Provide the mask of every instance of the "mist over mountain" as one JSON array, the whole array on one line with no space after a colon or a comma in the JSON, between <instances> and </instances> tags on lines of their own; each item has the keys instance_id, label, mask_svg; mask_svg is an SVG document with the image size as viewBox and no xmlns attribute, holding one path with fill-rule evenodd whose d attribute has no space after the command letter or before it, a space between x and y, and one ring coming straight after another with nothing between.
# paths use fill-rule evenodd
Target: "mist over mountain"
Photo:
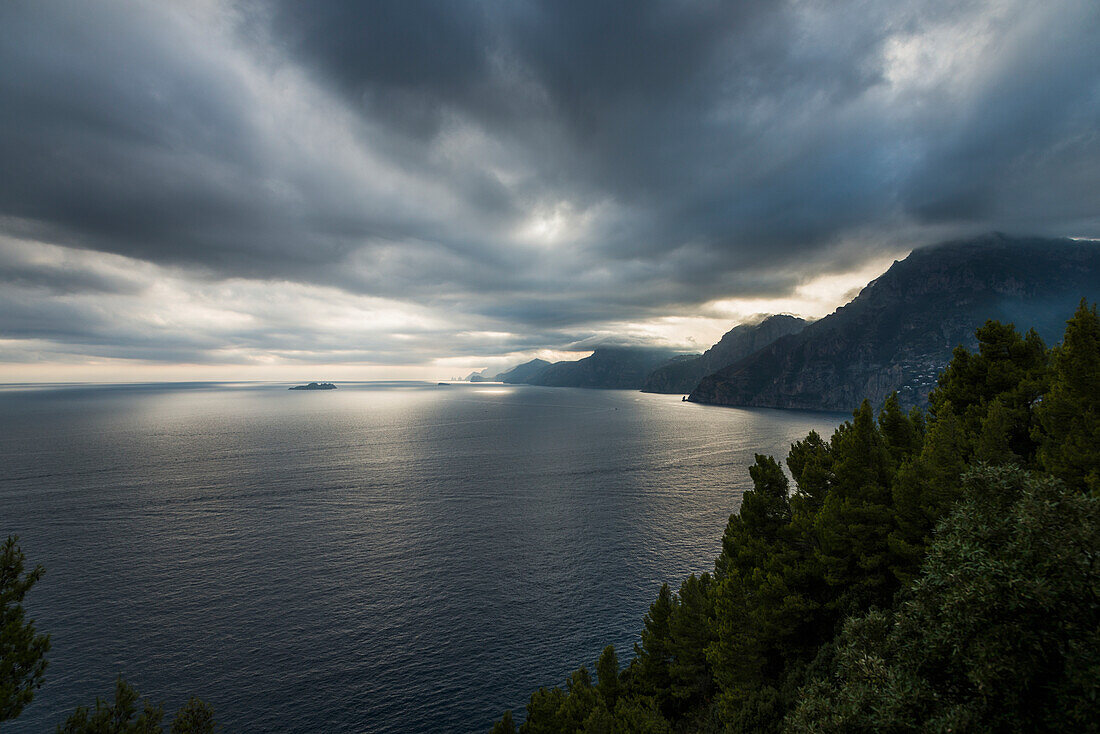
<instances>
[{"instance_id":1,"label":"mist over mountain","mask_svg":"<svg viewBox=\"0 0 1100 734\"><path fill-rule=\"evenodd\" d=\"M741 324L728 331L719 342L698 357L676 360L653 371L646 379L642 389L646 392L675 394L691 392L704 377L736 362L766 346L783 336L801 331L809 323L800 318L785 314L771 315L756 324Z\"/></svg>"},{"instance_id":2,"label":"mist over mountain","mask_svg":"<svg viewBox=\"0 0 1100 734\"><path fill-rule=\"evenodd\" d=\"M1100 246L1094 241L1011 237L996 233L972 239L945 243L913 252L863 289L858 297L832 314L703 379L687 398L695 402L727 405L832 410L851 410L865 397L877 404L896 389L904 404L922 404L956 345L975 346L974 330L988 319L1014 323L1022 332L1034 327L1048 344L1060 338L1065 323L1082 297L1095 301L1100 295Z\"/></svg>"},{"instance_id":3,"label":"mist over mountain","mask_svg":"<svg viewBox=\"0 0 1100 734\"><path fill-rule=\"evenodd\" d=\"M564 361L551 364L524 381L528 384L545 386L626 389L640 389L648 376L653 370L684 354L663 348L606 346L596 348L591 356L575 361Z\"/></svg>"}]
</instances>

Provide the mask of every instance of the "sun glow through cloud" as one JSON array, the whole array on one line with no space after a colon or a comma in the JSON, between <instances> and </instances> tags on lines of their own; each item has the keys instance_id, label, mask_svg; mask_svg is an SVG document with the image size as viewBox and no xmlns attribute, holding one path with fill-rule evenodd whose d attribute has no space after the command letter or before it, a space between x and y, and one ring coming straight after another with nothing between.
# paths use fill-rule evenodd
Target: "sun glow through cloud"
<instances>
[{"instance_id":1,"label":"sun glow through cloud","mask_svg":"<svg viewBox=\"0 0 1100 734\"><path fill-rule=\"evenodd\" d=\"M649 344L701 352L736 324L769 312L824 317L915 246L991 231L1100 237L1094 194L1100 184L1100 55L1095 54L1100 8L1093 0L1010 0L735 4L655 5L432 5L417 13L399 4L386 12L333 0L320 11L280 0L253 3L104 0L92 4L8 3L0 9L0 154L9 174L0 185L0 380L161 378L165 375L250 378L320 369L334 376L447 378L457 372L510 367L539 355L578 359L600 343ZM370 43L341 41L359 27L371 29ZM613 22L629 26L621 37L602 32Z\"/></svg>"}]
</instances>

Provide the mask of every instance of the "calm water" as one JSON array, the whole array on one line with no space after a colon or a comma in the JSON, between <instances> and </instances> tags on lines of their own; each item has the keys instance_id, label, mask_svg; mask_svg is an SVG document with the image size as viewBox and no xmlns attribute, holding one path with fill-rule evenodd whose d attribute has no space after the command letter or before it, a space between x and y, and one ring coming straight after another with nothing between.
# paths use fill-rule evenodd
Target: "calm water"
<instances>
[{"instance_id":1,"label":"calm water","mask_svg":"<svg viewBox=\"0 0 1100 734\"><path fill-rule=\"evenodd\" d=\"M279 385L174 385L0 389L0 534L19 533L28 557L48 568L26 605L53 643L46 682L32 705L5 732L51 731L73 708L110 692L117 673L172 711L191 693L211 701L227 731L485 731L506 708L521 709L532 688L562 682L567 673L614 642L624 662L659 585L711 567L728 514L737 507L754 451L785 454L787 446L811 429L830 431L843 415L711 408L635 392L413 383L342 385L333 392L292 392Z\"/></svg>"}]
</instances>

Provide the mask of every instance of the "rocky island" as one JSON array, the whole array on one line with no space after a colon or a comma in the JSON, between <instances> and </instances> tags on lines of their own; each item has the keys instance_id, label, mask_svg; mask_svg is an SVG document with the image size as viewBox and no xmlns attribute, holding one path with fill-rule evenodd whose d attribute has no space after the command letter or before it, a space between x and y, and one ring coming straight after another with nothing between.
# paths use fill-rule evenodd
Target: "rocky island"
<instances>
[{"instance_id":1,"label":"rocky island","mask_svg":"<svg viewBox=\"0 0 1100 734\"><path fill-rule=\"evenodd\" d=\"M324 382L320 383L316 382L311 382L306 385L300 385L289 388L291 390L333 390L337 387L332 383Z\"/></svg>"}]
</instances>

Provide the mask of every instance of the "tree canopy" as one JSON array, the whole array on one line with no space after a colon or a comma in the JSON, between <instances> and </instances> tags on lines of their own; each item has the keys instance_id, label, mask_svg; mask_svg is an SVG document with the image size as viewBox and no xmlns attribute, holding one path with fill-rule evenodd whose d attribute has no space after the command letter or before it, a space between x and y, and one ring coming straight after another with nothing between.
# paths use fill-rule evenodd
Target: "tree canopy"
<instances>
[{"instance_id":1,"label":"tree canopy","mask_svg":"<svg viewBox=\"0 0 1100 734\"><path fill-rule=\"evenodd\" d=\"M57 729L58 734L163 734L164 730L161 723L165 714L163 705L155 705L140 697L138 691L120 677L116 681L113 702L97 698L93 708L81 706ZM169 734L214 734L217 730L212 708L198 698L192 697L176 712L169 729Z\"/></svg>"},{"instance_id":2,"label":"tree canopy","mask_svg":"<svg viewBox=\"0 0 1100 734\"><path fill-rule=\"evenodd\" d=\"M596 664L598 683L581 667L563 688L540 689L531 696L520 732L793 731L1098 730L1100 719L1100 387L1100 322L1096 308L1081 302L1059 345L1049 350L1033 330L1021 335L1012 325L989 321L977 331L978 351L957 348L924 409L903 410L893 395L877 411L866 401L827 440L815 432L792 445L783 465L760 454L748 471L753 483L727 526L713 574L690 575L676 591L664 584L645 618L633 659L619 675L607 650Z\"/></svg>"},{"instance_id":3,"label":"tree canopy","mask_svg":"<svg viewBox=\"0 0 1100 734\"><path fill-rule=\"evenodd\" d=\"M23 603L27 593L42 577L44 570L40 565L29 571L25 570L26 559L16 536L9 536L0 550L0 722L15 719L32 700L36 691L42 684L47 664L45 656L50 647L49 635L37 633L33 620L27 618Z\"/></svg>"}]
</instances>

